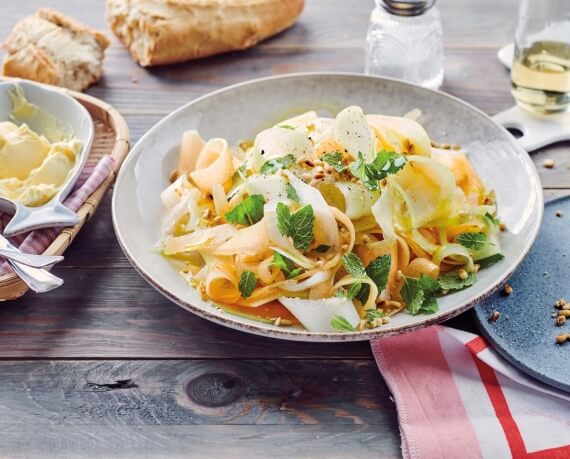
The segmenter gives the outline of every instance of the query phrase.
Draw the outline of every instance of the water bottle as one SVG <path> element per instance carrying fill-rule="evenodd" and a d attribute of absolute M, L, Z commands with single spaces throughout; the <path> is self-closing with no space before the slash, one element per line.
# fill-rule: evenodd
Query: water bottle
<path fill-rule="evenodd" d="M 398 78 L 433 89 L 439 88 L 443 80 L 443 54 L 441 22 L 439 12 L 435 6 L 435 0 L 376 0 L 376 7 L 371 15 L 367 39 L 365 73 Z"/>

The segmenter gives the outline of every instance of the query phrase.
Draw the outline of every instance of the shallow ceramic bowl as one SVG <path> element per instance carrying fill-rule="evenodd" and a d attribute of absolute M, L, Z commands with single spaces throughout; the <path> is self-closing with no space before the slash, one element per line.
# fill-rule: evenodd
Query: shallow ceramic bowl
<path fill-rule="evenodd" d="M 454 97 L 395 80 L 351 74 L 319 74 L 288 75 L 257 80 L 229 87 L 200 98 L 182 107 L 159 122 L 134 146 L 117 179 L 113 197 L 113 219 L 116 233 L 124 251 L 133 265 L 149 283 L 167 297 L 189 311 L 222 325 L 257 334 L 285 339 L 309 341 L 338 341 L 361 340 L 409 331 L 448 319 L 466 310 L 497 288 L 513 271 L 530 248 L 537 234 L 543 211 L 542 193 L 537 173 L 528 155 L 507 131 L 479 110 Z M 161 192 L 169 183 L 169 175 L 176 166 L 179 144 L 183 131 L 190 129 L 198 129 L 203 137 L 225 137 L 231 142 L 254 137 L 257 132 L 290 116 L 313 109 L 322 114 L 332 115 L 348 105 L 360 105 L 366 113 L 402 115 L 414 108 L 420 108 L 423 114 L 420 120 L 432 138 L 438 141 L 458 143 L 466 148 L 475 167 L 488 186 L 496 190 L 500 216 L 509 228 L 502 239 L 505 260 L 479 273 L 479 282 L 475 286 L 439 299 L 440 311 L 432 315 L 412 316 L 402 312 L 381 328 L 352 333 L 315 333 L 296 328 L 275 327 L 228 314 L 201 300 L 196 290 L 188 286 L 172 265 L 153 250 L 160 236 Z"/>
<path fill-rule="evenodd" d="M 71 173 L 56 195 L 44 205 L 36 207 L 29 207 L 18 204 L 5 198 L 0 197 L 0 210 L 15 214 L 4 230 L 6 237 L 35 229 L 46 227 L 76 225 L 79 221 L 78 216 L 61 203 L 70 192 L 86 162 L 94 134 L 93 122 L 87 110 L 63 90 L 27 81 L 0 82 L 0 121 L 13 121 L 20 125 L 19 120 L 13 120 L 9 118 L 12 107 L 8 93 L 18 85 L 22 88 L 27 100 L 44 111 L 52 115 L 81 142 L 82 148 Z M 42 135 L 42 127 L 33 122 L 28 122 L 29 128 Z"/>

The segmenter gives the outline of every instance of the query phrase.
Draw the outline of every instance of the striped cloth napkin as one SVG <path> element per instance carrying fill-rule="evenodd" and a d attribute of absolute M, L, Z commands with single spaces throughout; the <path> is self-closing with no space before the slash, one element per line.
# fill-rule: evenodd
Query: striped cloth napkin
<path fill-rule="evenodd" d="M 65 206 L 74 211 L 77 211 L 85 201 L 114 170 L 115 162 L 111 156 L 106 155 L 93 167 L 86 166 L 81 173 L 72 192 L 64 202 Z M 59 228 L 48 228 L 37 230 L 10 238 L 10 241 L 20 249 L 23 253 L 41 254 L 52 243 L 62 230 L 60 226 Z M 12 271 L 7 262 L 5 262 L 0 265 L 0 276 L 4 275 Z M 1 231 L 12 216 L 0 214 L 0 229 Z"/>
<path fill-rule="evenodd" d="M 395 400 L 397 407 L 404 458 L 454 458 L 534 458 L 570 459 L 570 395 L 549 387 L 521 373 L 496 354 L 480 336 L 442 326 L 433 326 L 408 334 L 378 339 L 371 343 L 376 362 Z"/>

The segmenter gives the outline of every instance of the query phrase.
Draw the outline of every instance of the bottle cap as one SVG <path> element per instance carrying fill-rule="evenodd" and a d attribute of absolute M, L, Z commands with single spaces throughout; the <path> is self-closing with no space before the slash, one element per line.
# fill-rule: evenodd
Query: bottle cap
<path fill-rule="evenodd" d="M 382 5 L 389 13 L 400 16 L 416 16 L 422 14 L 434 5 L 436 0 L 382 0 Z"/>

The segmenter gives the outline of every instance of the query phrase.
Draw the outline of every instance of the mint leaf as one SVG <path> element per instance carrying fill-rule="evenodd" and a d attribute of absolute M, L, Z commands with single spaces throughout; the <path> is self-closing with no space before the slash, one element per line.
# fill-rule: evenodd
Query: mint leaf
<path fill-rule="evenodd" d="M 362 285 L 361 283 L 355 283 L 351 284 L 347 292 L 347 298 L 352 299 L 354 299 L 359 293 L 361 289 Z"/>
<path fill-rule="evenodd" d="M 372 190 L 378 190 L 379 188 L 378 180 L 376 176 L 375 172 L 372 166 L 366 163 L 363 156 L 359 151 L 357 160 L 349 166 L 351 172 L 355 177 L 359 178 L 362 183 L 367 189 Z"/>
<path fill-rule="evenodd" d="M 249 297 L 252 293 L 255 288 L 257 280 L 254 273 L 246 270 L 247 271 L 242 271 L 238 285 L 238 288 L 242 297 L 245 299 Z"/>
<path fill-rule="evenodd" d="M 401 289 L 400 293 L 406 305 L 407 311 L 414 316 L 420 313 L 427 314 L 437 312 L 438 308 L 437 301 L 434 296 L 440 289 L 440 285 L 438 281 L 423 274 L 418 278 L 404 277 L 404 284 Z"/>
<path fill-rule="evenodd" d="M 407 161 L 405 157 L 394 152 L 388 152 L 382 149 L 371 163 L 367 164 L 359 151 L 357 160 L 350 165 L 350 170 L 352 174 L 360 179 L 364 186 L 370 190 L 375 190 L 379 189 L 378 181 L 392 174 L 396 173 L 404 167 Z"/>
<path fill-rule="evenodd" d="M 391 266 L 391 255 L 383 255 L 378 257 L 370 263 L 366 268 L 366 272 L 368 276 L 373 280 L 377 287 L 380 293 L 386 286 Z"/>
<path fill-rule="evenodd" d="M 256 194 L 248 197 L 230 211 L 224 215 L 226 220 L 227 221 L 234 224 L 248 225 L 253 225 L 262 219 L 264 215 L 263 207 L 265 203 L 265 199 L 262 195 Z"/>
<path fill-rule="evenodd" d="M 496 226 L 499 226 L 501 222 L 499 219 L 488 212 L 486 212 L 484 216 L 492 223 Z"/>
<path fill-rule="evenodd" d="M 407 161 L 406 156 L 398 154 L 394 152 L 390 152 L 383 150 L 378 152 L 376 157 L 372 163 L 373 168 L 374 168 L 377 180 L 381 180 L 389 175 L 396 173 L 404 167 Z"/>
<path fill-rule="evenodd" d="M 294 187 L 289 183 L 287 183 L 286 186 L 286 193 L 288 198 L 298 203 L 300 202 L 300 199 Z"/>
<path fill-rule="evenodd" d="M 343 157 L 341 152 L 335 150 L 335 152 L 323 154 L 320 159 L 334 168 L 339 173 L 345 170 L 346 167 L 344 166 L 342 161 Z"/>
<path fill-rule="evenodd" d="M 302 251 L 306 251 L 310 245 L 314 237 L 314 215 L 312 205 L 306 205 L 293 214 L 292 217 L 291 237 L 296 248 Z"/>
<path fill-rule="evenodd" d="M 314 250 L 319 253 L 324 253 L 328 251 L 331 247 L 331 246 L 323 244 L 321 244 L 314 249 Z"/>
<path fill-rule="evenodd" d="M 500 261 L 504 258 L 504 255 L 497 253 L 486 258 L 478 260 L 476 263 L 483 269 L 493 265 Z"/>
<path fill-rule="evenodd" d="M 466 232 L 459 234 L 456 238 L 456 242 L 457 242 L 465 247 L 476 251 L 482 249 L 484 245 L 494 245 L 488 242 L 485 234 L 481 232 L 476 233 L 472 232 Z"/>
<path fill-rule="evenodd" d="M 296 128 L 290 125 L 282 124 L 284 125 L 279 125 L 278 127 L 285 129 L 293 130 Z"/>
<path fill-rule="evenodd" d="M 423 290 L 419 286 L 418 279 L 404 277 L 404 283 L 401 289 L 400 293 L 405 302 L 407 311 L 411 314 L 416 315 L 418 314 L 425 299 Z"/>
<path fill-rule="evenodd" d="M 436 298 L 432 297 L 429 297 L 423 302 L 421 307 L 419 311 L 420 314 L 431 314 L 436 313 L 439 309 L 439 307 Z"/>
<path fill-rule="evenodd" d="M 299 275 L 304 272 L 304 269 L 300 267 L 293 270 L 289 273 L 288 278 L 294 278 L 298 276 Z"/>
<path fill-rule="evenodd" d="M 261 166 L 260 171 L 262 175 L 268 175 L 273 173 L 280 169 L 287 168 L 295 164 L 295 157 L 291 154 L 278 158 L 275 158 L 267 161 Z"/>
<path fill-rule="evenodd" d="M 437 293 L 440 289 L 440 285 L 438 281 L 426 275 L 422 274 L 418 279 L 418 284 L 420 288 L 424 291 L 424 296 L 427 298 L 432 296 Z"/>
<path fill-rule="evenodd" d="M 355 253 L 351 252 L 343 255 L 342 259 L 344 267 L 348 274 L 357 279 L 366 277 L 366 272 L 365 268 L 360 259 Z"/>
<path fill-rule="evenodd" d="M 278 203 L 276 208 L 277 222 L 278 228 L 281 234 L 285 236 L 289 236 L 291 232 L 292 216 L 288 207 L 288 206 L 282 203 Z"/>
<path fill-rule="evenodd" d="M 376 319 L 385 317 L 384 316 L 384 314 L 382 310 L 374 309 L 372 309 L 367 311 L 366 320 L 367 322 L 371 322 Z"/>
<path fill-rule="evenodd" d="M 293 278 L 297 276 L 303 272 L 303 268 L 297 268 L 294 262 L 280 253 L 274 250 L 273 264 L 279 268 L 288 278 Z"/>
<path fill-rule="evenodd" d="M 307 205 L 301 208 L 296 213 L 292 214 L 287 206 L 279 202 L 276 209 L 278 229 L 282 235 L 291 237 L 296 248 L 302 251 L 306 251 L 310 245 L 314 237 L 314 213 L 311 205 Z"/>
<path fill-rule="evenodd" d="M 443 275 L 438 278 L 439 285 L 442 290 L 450 291 L 459 290 L 469 287 L 476 283 L 477 278 L 475 273 L 469 273 L 467 279 L 461 279 L 457 272 L 451 272 Z"/>
<path fill-rule="evenodd" d="M 331 325 L 335 330 L 343 332 L 348 332 L 355 331 L 355 329 L 344 317 L 337 315 L 335 315 L 331 321 Z"/>

